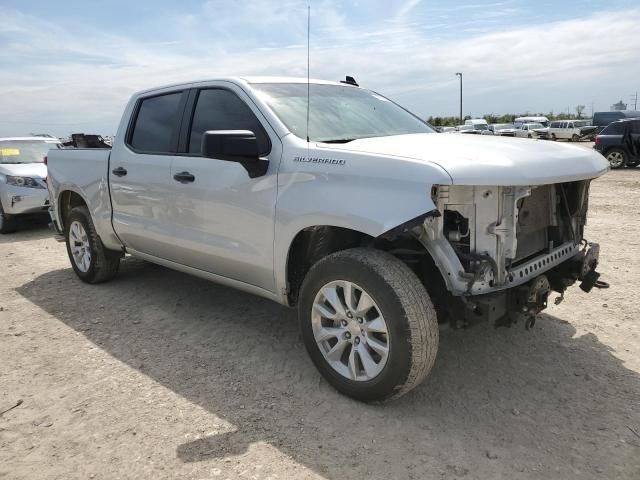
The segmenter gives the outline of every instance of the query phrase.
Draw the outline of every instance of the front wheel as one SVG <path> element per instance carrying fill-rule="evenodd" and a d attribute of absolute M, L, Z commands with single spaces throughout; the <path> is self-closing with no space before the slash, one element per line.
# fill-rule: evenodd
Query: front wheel
<path fill-rule="evenodd" d="M 84 207 L 75 207 L 69 213 L 65 221 L 65 232 L 67 251 L 73 268 L 78 277 L 86 283 L 98 283 L 106 281 L 114 277 L 118 271 L 121 256 L 120 252 L 109 250 L 105 248 L 96 231 L 88 209 Z"/>
<path fill-rule="evenodd" d="M 7 215 L 4 211 L 0 201 L 0 234 L 6 234 L 15 232 L 17 228 L 17 223 L 15 217 L 11 215 Z"/>
<path fill-rule="evenodd" d="M 557 139 L 556 134 L 554 133 L 551 134 L 551 139 L 554 141 L 558 140 Z"/>
<path fill-rule="evenodd" d="M 435 311 L 426 290 L 416 275 L 400 260 L 388 253 L 374 249 L 356 248 L 329 255 L 314 265 L 305 277 L 301 290 L 298 312 L 303 339 L 312 360 L 325 379 L 340 392 L 361 401 L 382 401 L 401 396 L 421 383 L 433 367 L 438 347 L 438 325 Z"/>
<path fill-rule="evenodd" d="M 571 138 L 571 141 L 576 142 L 578 142 L 580 139 L 579 135 L 575 134 L 573 134 Z"/>
<path fill-rule="evenodd" d="M 609 162 L 611 169 L 617 169 L 622 168 L 626 165 L 627 161 L 627 156 L 625 151 L 620 149 L 615 148 L 607 152 L 606 158 Z"/>

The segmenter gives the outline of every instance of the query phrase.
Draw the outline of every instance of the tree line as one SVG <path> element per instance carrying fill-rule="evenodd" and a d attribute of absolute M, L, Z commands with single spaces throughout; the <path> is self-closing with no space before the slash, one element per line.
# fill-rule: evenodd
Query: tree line
<path fill-rule="evenodd" d="M 542 116 L 547 117 L 550 121 L 559 120 L 575 120 L 585 118 L 583 114 L 585 107 L 579 104 L 576 108 L 576 113 L 571 113 L 565 112 L 557 114 L 553 112 L 545 113 L 532 113 L 528 112 L 520 114 L 506 114 L 502 115 L 488 114 L 478 117 L 465 116 L 464 120 L 475 118 L 484 118 L 489 124 L 496 123 L 513 123 L 516 118 L 521 117 Z M 440 117 L 442 116 L 431 116 L 427 118 L 427 122 L 434 126 L 456 126 L 460 124 L 460 119 L 456 116 Z"/>

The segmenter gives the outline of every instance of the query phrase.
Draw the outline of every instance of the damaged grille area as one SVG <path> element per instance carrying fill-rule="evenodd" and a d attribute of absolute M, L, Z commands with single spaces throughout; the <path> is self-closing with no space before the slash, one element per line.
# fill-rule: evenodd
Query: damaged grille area
<path fill-rule="evenodd" d="M 572 253 L 574 249 L 582 240 L 586 218 L 589 180 L 549 185 L 503 187 L 499 186 L 460 186 L 440 187 L 437 194 L 438 210 L 443 212 L 441 222 L 442 234 L 457 257 L 463 269 L 460 274 L 468 284 L 468 293 L 479 293 L 488 289 L 506 286 L 547 270 Z"/>

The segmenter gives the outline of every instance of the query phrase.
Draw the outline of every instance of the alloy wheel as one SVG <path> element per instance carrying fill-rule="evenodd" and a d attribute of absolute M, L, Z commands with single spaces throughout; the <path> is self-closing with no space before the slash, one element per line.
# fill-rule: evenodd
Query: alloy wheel
<path fill-rule="evenodd" d="M 340 280 L 328 283 L 320 289 L 313 302 L 311 318 L 313 332 L 316 343 L 326 361 L 334 370 L 347 379 L 355 381 L 366 381 L 374 379 L 381 373 L 387 362 L 390 346 L 390 342 L 387 324 L 379 308 L 374 300 L 363 288 L 352 282 Z"/>
<path fill-rule="evenodd" d="M 81 272 L 86 273 L 89 269 L 91 262 L 91 252 L 90 245 L 87 233 L 82 224 L 78 220 L 71 223 L 69 231 L 69 243 L 75 265 Z"/>
<path fill-rule="evenodd" d="M 611 167 L 613 168 L 617 168 L 621 166 L 624 161 L 624 157 L 621 152 L 615 151 L 613 152 L 612 152 L 607 155 L 607 159 L 609 162 Z"/>

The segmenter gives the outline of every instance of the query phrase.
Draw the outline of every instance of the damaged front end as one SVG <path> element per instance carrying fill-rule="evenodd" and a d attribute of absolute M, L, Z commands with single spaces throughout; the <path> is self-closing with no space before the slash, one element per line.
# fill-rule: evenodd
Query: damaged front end
<path fill-rule="evenodd" d="M 456 326 L 463 326 L 475 321 L 484 320 L 508 325 L 522 315 L 527 318 L 526 325 L 532 327 L 536 315 L 546 307 L 549 294 L 553 291 L 560 293 L 562 299 L 566 289 L 577 281 L 581 281 L 581 288 L 588 292 L 598 284 L 597 268 L 599 252 L 599 245 L 585 241 L 583 237 L 587 211 L 590 180 L 535 186 L 444 186 L 434 187 L 432 194 L 437 209 L 427 214 L 419 227 L 414 230 L 420 241 L 429 252 L 445 283 L 450 296 L 447 310 L 460 313 L 450 316 Z"/>

